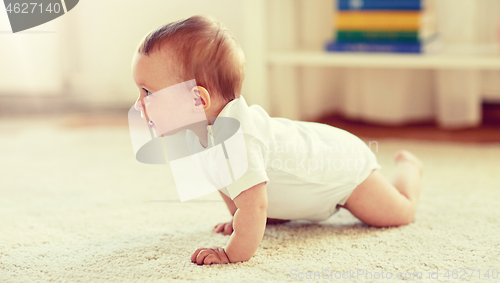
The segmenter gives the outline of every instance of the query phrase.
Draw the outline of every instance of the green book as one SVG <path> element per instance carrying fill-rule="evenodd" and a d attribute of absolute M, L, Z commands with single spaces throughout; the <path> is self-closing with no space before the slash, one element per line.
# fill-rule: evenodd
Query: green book
<path fill-rule="evenodd" d="M 338 30 L 336 36 L 337 34 L 337 42 L 370 42 L 375 41 L 382 42 L 380 41 L 399 42 L 419 42 L 418 31 L 348 31 Z"/>

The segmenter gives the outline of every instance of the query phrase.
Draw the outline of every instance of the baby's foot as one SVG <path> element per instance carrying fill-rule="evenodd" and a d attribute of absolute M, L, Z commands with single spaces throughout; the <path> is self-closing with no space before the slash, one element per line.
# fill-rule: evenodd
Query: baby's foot
<path fill-rule="evenodd" d="M 394 158 L 394 159 L 396 163 L 403 162 L 409 162 L 413 164 L 419 169 L 421 177 L 423 173 L 423 163 L 420 159 L 410 152 L 406 150 L 400 150 L 395 153 Z"/>

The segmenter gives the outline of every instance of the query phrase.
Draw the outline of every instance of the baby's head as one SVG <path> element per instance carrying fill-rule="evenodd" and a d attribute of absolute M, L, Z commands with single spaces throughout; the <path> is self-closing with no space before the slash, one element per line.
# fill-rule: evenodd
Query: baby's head
<path fill-rule="evenodd" d="M 194 79 L 198 87 L 194 89 L 194 102 L 198 98 L 198 103 L 208 117 L 216 117 L 220 111 L 227 103 L 240 95 L 243 81 L 245 60 L 242 50 L 230 32 L 220 23 L 211 17 L 203 16 L 194 16 L 187 19 L 170 23 L 155 29 L 146 35 L 142 40 L 139 45 L 132 64 L 134 79 L 140 91 L 140 95 L 136 104 L 137 109 L 143 111 L 144 99 L 145 97 L 170 86 Z"/>

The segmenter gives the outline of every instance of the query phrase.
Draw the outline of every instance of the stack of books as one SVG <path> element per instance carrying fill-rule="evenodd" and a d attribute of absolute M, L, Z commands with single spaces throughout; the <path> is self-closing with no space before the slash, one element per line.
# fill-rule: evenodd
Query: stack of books
<path fill-rule="evenodd" d="M 437 35 L 435 9 L 430 0 L 338 0 L 338 11 L 334 21 L 334 40 L 327 43 L 325 50 L 337 52 L 380 52 L 403 53 L 424 53 L 436 48 L 432 43 L 437 41 Z"/>

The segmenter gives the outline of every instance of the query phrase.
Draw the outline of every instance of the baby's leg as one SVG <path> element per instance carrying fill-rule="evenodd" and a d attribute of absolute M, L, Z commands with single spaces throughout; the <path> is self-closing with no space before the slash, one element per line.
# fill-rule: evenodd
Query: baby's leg
<path fill-rule="evenodd" d="M 395 161 L 397 166 L 392 179 L 392 184 L 377 170 L 373 171 L 368 178 L 355 189 L 350 196 L 343 207 L 347 209 L 355 216 L 363 222 L 369 225 L 382 227 L 387 226 L 396 226 L 409 224 L 413 221 L 420 194 L 420 181 L 423 167 L 421 161 L 415 156 L 406 150 L 402 150 L 395 153 Z"/>

